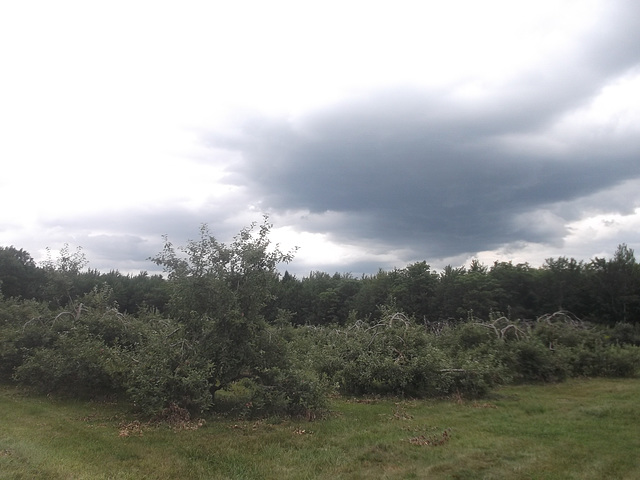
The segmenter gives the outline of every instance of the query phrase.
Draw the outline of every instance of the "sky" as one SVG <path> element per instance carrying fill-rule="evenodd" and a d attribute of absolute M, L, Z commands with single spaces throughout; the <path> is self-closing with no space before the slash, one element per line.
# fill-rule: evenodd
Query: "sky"
<path fill-rule="evenodd" d="M 468 264 L 474 258 L 488 265 L 500 260 L 541 266 L 547 258 L 563 256 L 584 260 L 611 256 L 622 242 L 640 253 L 640 4 L 637 0 L 435 1 L 114 1 L 25 1 L 0 4 L 0 245 L 26 249 L 39 262 L 65 245 L 82 248 L 91 268 L 132 273 L 157 269 L 149 259 L 161 250 L 165 234 L 175 246 L 197 238 L 204 222 L 219 241 L 228 242 L 242 228 L 269 215 L 273 241 L 286 251 L 298 246 L 295 259 L 286 269 L 302 278 L 313 271 L 370 274 L 424 260 L 435 269 Z"/>

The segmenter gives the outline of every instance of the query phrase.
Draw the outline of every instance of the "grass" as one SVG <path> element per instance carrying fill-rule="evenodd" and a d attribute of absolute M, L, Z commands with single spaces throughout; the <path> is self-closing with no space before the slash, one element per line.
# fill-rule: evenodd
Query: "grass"
<path fill-rule="evenodd" d="M 346 479 L 376 478 L 399 479 L 640 479 L 640 403 L 640 380 L 586 379 L 551 385 L 506 386 L 482 401 L 375 399 L 335 399 L 330 417 L 313 422 L 269 419 L 255 422 L 211 417 L 203 427 L 193 430 L 148 425 L 137 422 L 134 416 L 119 404 L 87 403 L 26 395 L 13 387 L 0 387 L 0 479 L 42 478 L 55 479 Z"/>

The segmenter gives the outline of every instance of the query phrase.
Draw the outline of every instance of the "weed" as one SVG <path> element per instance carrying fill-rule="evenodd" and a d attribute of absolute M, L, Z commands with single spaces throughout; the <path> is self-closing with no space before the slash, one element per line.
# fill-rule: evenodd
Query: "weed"
<path fill-rule="evenodd" d="M 450 440 L 451 436 L 451 429 L 449 428 L 444 430 L 438 434 L 433 434 L 427 435 L 423 434 L 412 438 L 408 441 L 413 445 L 426 446 L 442 446 Z"/>
<path fill-rule="evenodd" d="M 395 403 L 395 404 L 391 418 L 397 420 L 409 420 L 413 419 L 413 416 L 407 412 L 405 407 L 400 403 Z"/>
<path fill-rule="evenodd" d="M 143 425 L 139 420 L 135 420 L 127 423 L 121 423 L 119 427 L 119 437 L 129 437 L 134 436 L 141 437 L 143 434 Z"/>
<path fill-rule="evenodd" d="M 196 430 L 205 425 L 206 421 L 201 418 L 192 420 L 189 412 L 187 409 L 180 407 L 173 402 L 170 406 L 164 409 L 150 421 L 151 423 L 158 424 L 166 424 L 175 430 Z"/>

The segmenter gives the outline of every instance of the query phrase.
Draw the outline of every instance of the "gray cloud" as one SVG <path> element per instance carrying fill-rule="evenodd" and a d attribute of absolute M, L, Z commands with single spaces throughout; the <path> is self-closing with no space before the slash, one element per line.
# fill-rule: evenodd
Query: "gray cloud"
<path fill-rule="evenodd" d="M 358 98 L 295 120 L 254 117 L 246 120 L 235 136 L 210 134 L 206 140 L 210 146 L 241 152 L 243 160 L 230 169 L 230 180 L 246 186 L 260 198 L 266 208 L 278 212 L 297 210 L 319 213 L 332 211 L 348 213 L 350 222 L 329 227 L 306 222 L 298 228 L 331 233 L 338 240 L 365 245 L 370 242 L 409 249 L 418 255 L 444 257 L 492 249 L 515 242 L 536 242 L 558 245 L 567 232 L 565 224 L 583 213 L 577 200 L 608 191 L 628 180 L 640 177 L 640 166 L 637 160 L 640 143 L 635 137 L 592 137 L 586 130 L 582 138 L 563 138 L 563 149 L 540 148 L 532 149 L 523 142 L 527 136 L 553 136 L 552 128 L 562 117 L 588 105 L 608 82 L 640 64 L 640 3 L 618 3 L 574 51 L 550 60 L 541 71 L 528 71 L 513 79 L 503 89 L 491 91 L 475 101 L 459 100 L 453 90 L 400 88 L 364 93 Z M 522 138 L 505 144 L 505 138 Z"/>
<path fill-rule="evenodd" d="M 439 256 L 490 249 L 506 242 L 521 240 L 533 242 L 556 240 L 564 234 L 562 227 L 551 229 L 522 222 L 522 216 L 560 202 L 567 202 L 608 188 L 640 174 L 637 158 L 623 148 L 611 150 L 604 145 L 589 152 L 583 152 L 579 144 L 561 154 L 514 154 L 494 140 L 499 131 L 496 120 L 489 136 L 484 125 L 466 122 L 463 114 L 460 122 L 450 121 L 443 124 L 421 111 L 431 111 L 431 97 L 415 94 L 376 97 L 369 101 L 380 110 L 372 112 L 368 102 L 321 114 L 300 130 L 291 125 L 266 122 L 248 126 L 244 133 L 251 140 L 236 147 L 242 150 L 245 161 L 237 166 L 236 175 L 263 199 L 264 205 L 277 211 L 299 209 L 317 213 L 333 211 L 353 213 L 353 222 L 343 226 L 337 236 L 346 239 L 377 239 L 392 244 L 403 243 Z M 505 120 L 504 133 L 511 133 L 512 123 Z M 537 214 L 536 221 L 546 220 Z"/>
<path fill-rule="evenodd" d="M 242 217 L 236 218 L 244 203 L 238 204 L 237 196 L 223 203 L 211 201 L 194 208 L 176 206 L 160 205 L 153 209 L 134 208 L 124 211 L 119 210 L 105 211 L 98 215 L 85 215 L 63 216 L 42 220 L 41 230 L 46 233 L 46 238 L 29 240 L 39 248 L 49 247 L 55 250 L 67 242 L 72 246 L 81 246 L 89 262 L 89 267 L 104 271 L 118 268 L 121 272 L 158 271 L 158 267 L 148 259 L 162 250 L 164 234 L 176 246 L 184 245 L 189 240 L 199 238 L 199 226 L 204 223 L 210 225 L 212 233 L 222 242 L 229 241 L 246 223 Z M 248 221 L 260 220 L 258 215 Z"/>

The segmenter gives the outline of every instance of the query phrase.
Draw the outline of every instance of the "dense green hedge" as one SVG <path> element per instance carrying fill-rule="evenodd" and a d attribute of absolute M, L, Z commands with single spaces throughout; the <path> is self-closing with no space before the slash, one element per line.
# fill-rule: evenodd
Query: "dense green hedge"
<path fill-rule="evenodd" d="M 354 395 L 383 394 L 429 397 L 453 395 L 476 397 L 484 395 L 497 385 L 515 382 L 556 382 L 572 376 L 602 376 L 625 377 L 637 375 L 640 367 L 640 348 L 634 344 L 637 327 L 620 324 L 613 328 L 583 323 L 564 313 L 530 322 L 512 322 L 503 317 L 484 321 L 474 318 L 433 331 L 401 313 L 386 308 L 374 323 L 356 319 L 344 326 L 291 326 L 285 311 L 278 325 L 265 326 L 250 344 L 255 354 L 250 368 L 224 386 L 226 390 L 244 392 L 242 397 L 252 414 L 263 415 L 278 413 L 305 415 L 325 407 L 327 395 L 331 389 Z M 214 357 L 207 357 L 187 333 L 184 324 L 152 313 L 131 317 L 86 299 L 74 309 L 51 314 L 33 302 L 1 301 L 0 379 L 5 382 L 16 382 L 34 387 L 41 391 L 80 395 L 121 395 L 151 414 L 173 403 L 195 411 L 204 411 L 215 407 L 215 389 L 211 383 L 216 367 Z"/>

